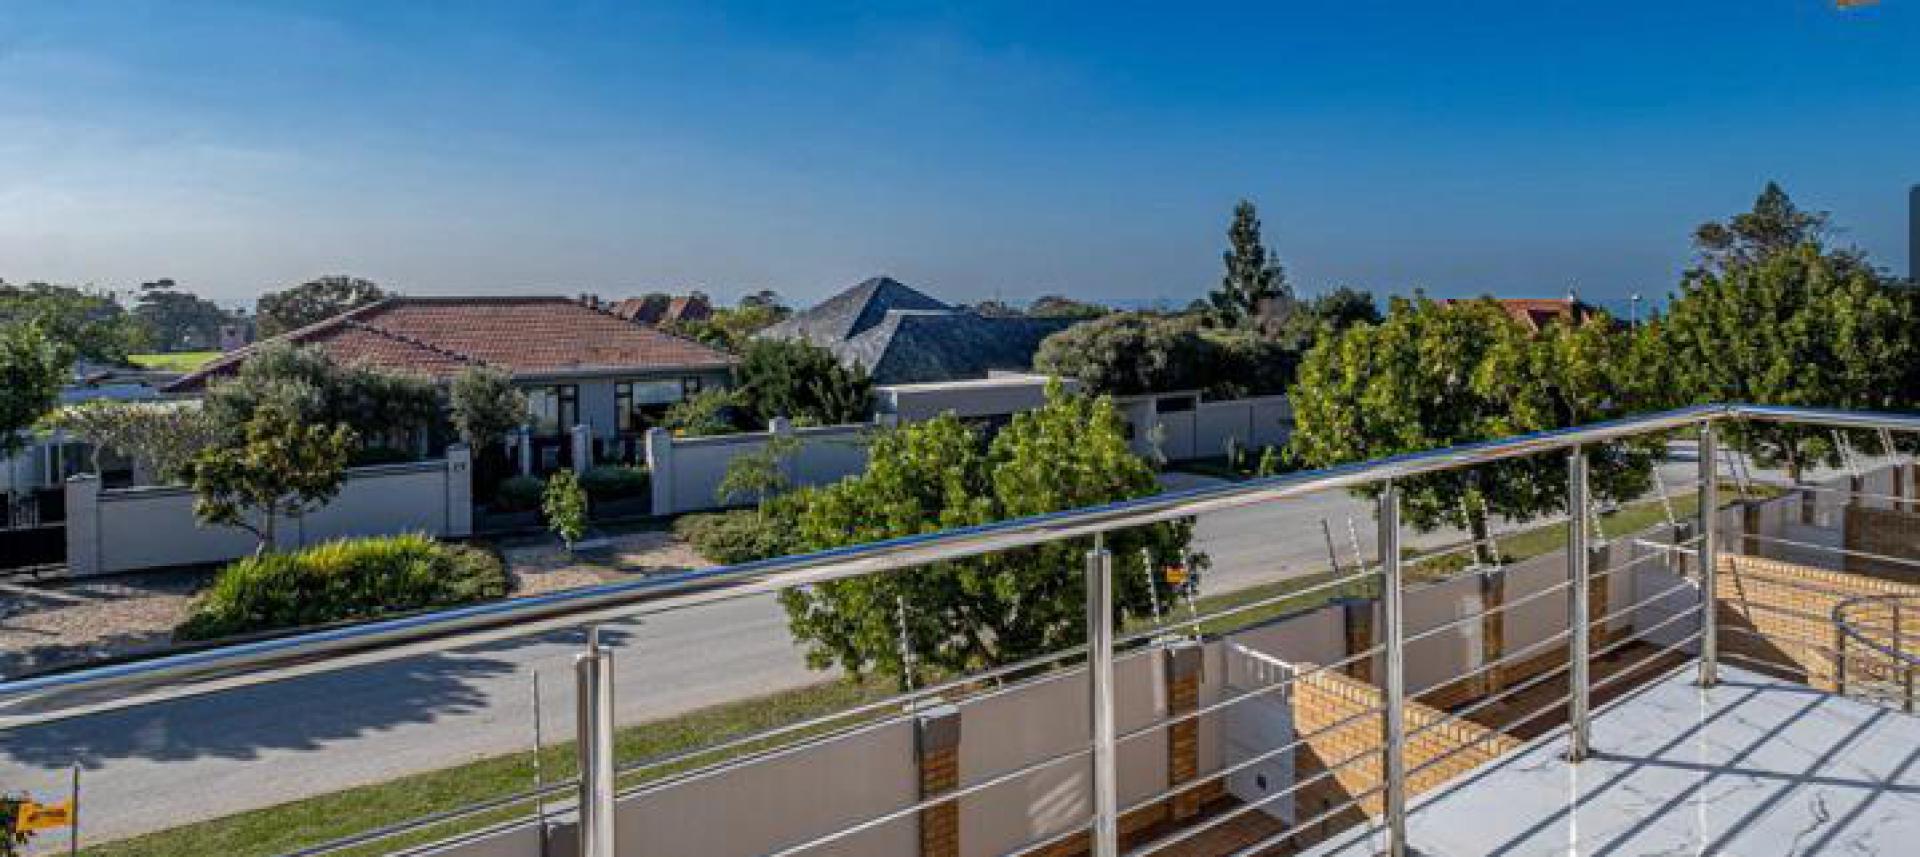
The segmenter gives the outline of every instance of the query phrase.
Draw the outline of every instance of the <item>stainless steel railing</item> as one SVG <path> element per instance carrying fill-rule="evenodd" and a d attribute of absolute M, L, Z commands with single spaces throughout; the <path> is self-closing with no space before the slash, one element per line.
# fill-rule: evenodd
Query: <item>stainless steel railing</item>
<path fill-rule="evenodd" d="M 1112 622 L 1111 560 L 1100 537 L 1106 532 L 1335 490 L 1380 484 L 1379 567 L 1351 577 L 1379 579 L 1384 603 L 1383 801 L 1390 854 L 1404 854 L 1407 793 L 1405 647 L 1410 637 L 1399 605 L 1403 589 L 1397 480 L 1523 457 L 1557 453 L 1568 455 L 1569 641 L 1567 712 L 1577 748 L 1583 744 L 1594 683 L 1587 677 L 1586 660 L 1611 650 L 1587 651 L 1590 617 L 1586 608 L 1588 523 L 1584 448 L 1684 429 L 1698 431 L 1701 475 L 1699 533 L 1685 550 L 1698 561 L 1701 589 L 1713 593 L 1719 547 L 1714 524 L 1718 480 L 1715 424 L 1729 420 L 1802 423 L 1849 430 L 1920 430 L 1920 416 L 1737 405 L 1707 405 L 1379 460 L 756 563 L 431 613 L 54 675 L 0 683 L 0 729 L 32 725 L 502 639 L 858 576 L 907 572 L 914 567 L 1072 538 L 1093 539 L 1086 565 L 1088 644 L 1036 660 L 1056 664 L 1080 657 L 1090 673 L 1092 739 L 1085 749 L 1041 764 L 1083 757 L 1093 759 L 1093 812 L 1087 827 L 1096 857 L 1113 857 L 1118 853 L 1115 745 L 1126 739 L 1114 730 L 1112 676 L 1117 647 L 1147 638 L 1153 631 L 1117 638 Z M 617 789 L 604 703 L 611 698 L 610 672 L 593 659 L 611 655 L 589 651 L 580 669 L 582 771 L 577 784 L 588 855 L 612 857 L 611 800 Z M 1716 682 L 1718 657 L 1715 609 L 1700 611 L 1699 668 L 1703 685 Z M 828 840 L 798 842 L 777 853 L 801 853 Z M 994 775 L 997 783 L 1019 770 Z"/>
<path fill-rule="evenodd" d="M 1891 703 L 1908 712 L 1915 710 L 1915 671 L 1920 668 L 1920 655 L 1916 655 L 1909 640 L 1920 628 L 1914 624 L 1920 620 L 1920 594 L 1891 593 L 1847 599 L 1832 610 L 1832 619 L 1836 627 L 1836 684 L 1838 692 L 1866 696 Z"/>

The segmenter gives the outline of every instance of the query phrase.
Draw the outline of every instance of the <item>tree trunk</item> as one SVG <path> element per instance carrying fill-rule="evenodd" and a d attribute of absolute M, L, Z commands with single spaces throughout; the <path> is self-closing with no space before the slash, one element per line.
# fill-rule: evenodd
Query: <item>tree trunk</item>
<path fill-rule="evenodd" d="M 262 525 L 259 533 L 260 541 L 254 554 L 257 558 L 277 547 L 275 516 L 270 510 L 262 515 Z"/>

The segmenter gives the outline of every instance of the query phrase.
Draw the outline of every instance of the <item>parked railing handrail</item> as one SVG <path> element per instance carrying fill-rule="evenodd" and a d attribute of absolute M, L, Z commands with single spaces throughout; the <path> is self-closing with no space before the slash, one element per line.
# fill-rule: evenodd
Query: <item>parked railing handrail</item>
<path fill-rule="evenodd" d="M 1920 593 L 1882 593 L 1846 599 L 1837 604 L 1831 612 L 1832 620 L 1842 635 L 1871 649 L 1904 666 L 1905 671 L 1920 668 L 1920 655 L 1910 652 L 1900 644 L 1899 616 L 1903 602 L 1913 606 L 1920 606 Z M 1866 605 L 1886 606 L 1894 617 L 1891 633 L 1896 639 L 1896 645 L 1890 646 L 1866 633 L 1869 629 L 1860 627 L 1857 619 L 1851 615 Z M 1873 630 L 1889 630 L 1877 625 Z"/>
<path fill-rule="evenodd" d="M 182 654 L 175 654 L 0 683 L 0 730 L 472 645 L 834 580 L 888 572 L 1301 496 L 1596 444 L 1728 418 L 1805 422 L 1844 428 L 1920 430 L 1920 416 L 1716 403 L 1302 472 L 807 554 L 432 612 Z"/>

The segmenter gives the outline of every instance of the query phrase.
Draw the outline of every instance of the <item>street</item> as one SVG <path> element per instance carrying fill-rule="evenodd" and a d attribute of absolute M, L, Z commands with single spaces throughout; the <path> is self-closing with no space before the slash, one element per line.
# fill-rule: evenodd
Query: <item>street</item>
<path fill-rule="evenodd" d="M 0 734 L 0 791 L 26 789 L 49 795 L 65 793 L 68 765 L 82 764 L 87 841 L 105 841 L 525 749 L 533 738 L 532 675 L 539 673 L 545 741 L 565 740 L 573 731 L 571 662 L 581 635 L 571 631 L 309 677 Z M 616 648 L 617 712 L 624 725 L 819 682 L 826 674 L 808 670 L 787 631 L 784 613 L 771 595 L 759 595 L 608 626 L 606 636 Z M 1203 594 L 1217 594 L 1324 570 L 1328 564 L 1323 519 L 1331 526 L 1340 561 L 1351 562 L 1350 516 L 1366 557 L 1373 558 L 1372 505 L 1340 491 L 1211 514 L 1197 523 L 1195 546 L 1214 560 L 1203 580 Z M 1669 487 L 1690 484 L 1693 463 L 1670 462 L 1661 468 Z M 1458 542 L 1464 535 L 1445 531 L 1405 537 L 1416 548 Z M 1209 478 L 1169 474 L 1172 489 L 1209 483 Z"/>

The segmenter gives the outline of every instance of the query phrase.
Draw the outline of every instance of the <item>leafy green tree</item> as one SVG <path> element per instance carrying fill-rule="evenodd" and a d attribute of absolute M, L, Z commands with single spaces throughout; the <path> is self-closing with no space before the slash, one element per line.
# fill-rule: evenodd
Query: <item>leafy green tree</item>
<path fill-rule="evenodd" d="M 1292 449 L 1310 466 L 1323 467 L 1474 442 L 1523 433 L 1571 426 L 1617 416 L 1631 406 L 1629 385 L 1615 370 L 1630 342 L 1603 316 L 1582 325 L 1553 325 L 1535 336 L 1488 299 L 1444 305 L 1396 298 L 1380 325 L 1356 325 L 1309 351 L 1292 394 L 1296 426 Z M 1565 458 L 1550 456 L 1510 460 L 1473 469 L 1418 477 L 1402 481 L 1405 520 L 1423 532 L 1445 525 L 1466 528 L 1479 546 L 1480 561 L 1490 561 L 1488 515 L 1523 521 L 1565 508 Z M 1644 447 L 1610 445 L 1590 450 L 1593 496 L 1604 500 L 1637 497 L 1648 485 L 1652 454 Z M 1369 486 L 1361 496 L 1378 496 L 1378 486 Z"/>
<path fill-rule="evenodd" d="M 58 402 L 59 393 L 66 380 L 71 362 L 70 348 L 52 340 L 34 323 L 0 326 L 0 457 L 16 451 L 24 445 L 23 430 L 30 428 Z"/>
<path fill-rule="evenodd" d="M 588 498 L 576 475 L 569 469 L 560 469 L 549 476 L 545 489 L 542 507 L 549 527 L 563 542 L 569 553 L 585 534 L 588 520 Z"/>
<path fill-rule="evenodd" d="M 1696 227 L 1693 244 L 1701 257 L 1701 272 L 1724 272 L 1732 268 L 1756 264 L 1810 243 L 1824 253 L 1830 230 L 1829 213 L 1801 210 L 1777 183 L 1770 181 L 1758 196 L 1751 211 L 1735 215 L 1727 221 L 1711 221 Z M 1842 251 L 1834 259 L 1849 265 L 1863 263 L 1863 258 L 1855 251 Z"/>
<path fill-rule="evenodd" d="M 122 402 L 98 400 L 60 408 L 46 418 L 45 425 L 66 431 L 94 446 L 92 467 L 98 475 L 102 450 L 112 450 L 133 458 L 147 473 L 164 482 L 190 480 L 192 464 L 201 452 L 221 441 L 221 430 L 196 402 Z"/>
<path fill-rule="evenodd" d="M 737 404 L 733 390 L 709 389 L 674 404 L 668 408 L 661 421 L 661 426 L 676 436 L 694 437 L 733 434 L 740 430 L 732 417 Z"/>
<path fill-rule="evenodd" d="M 147 338 L 145 327 L 107 294 L 43 283 L 15 285 L 0 281 L 0 328 L 35 324 L 53 341 L 69 348 L 77 358 L 115 365 L 126 364 L 128 355 L 146 346 Z"/>
<path fill-rule="evenodd" d="M 1216 399 L 1281 392 L 1291 382 L 1298 354 L 1249 330 L 1218 330 L 1206 328 L 1198 316 L 1166 316 L 1147 313 L 1113 313 L 1047 336 L 1035 354 L 1035 371 L 1079 379 L 1094 393 L 1116 395 L 1199 390 Z"/>
<path fill-rule="evenodd" d="M 1305 301 L 1272 332 L 1273 336 L 1290 347 L 1304 351 L 1325 336 L 1336 335 L 1355 324 L 1376 324 L 1383 320 L 1373 293 L 1344 286 Z"/>
<path fill-rule="evenodd" d="M 203 450 L 193 465 L 196 517 L 204 524 L 236 527 L 251 533 L 258 539 L 257 556 L 274 546 L 278 518 L 305 515 L 335 498 L 343 484 L 345 468 L 357 439 L 347 426 L 309 423 L 288 407 L 276 404 L 257 409 L 246 425 L 244 443 Z"/>
<path fill-rule="evenodd" d="M 494 443 L 503 442 L 508 435 L 528 422 L 529 407 L 526 395 L 512 383 L 510 375 L 485 367 L 465 370 L 450 385 L 450 407 L 453 424 L 462 439 L 477 452 Z"/>
<path fill-rule="evenodd" d="M 785 416 L 803 425 L 833 425 L 865 421 L 869 412 L 872 383 L 864 369 L 846 367 L 828 350 L 800 340 L 763 339 L 747 342 L 736 370 L 738 384 L 735 401 L 757 426 L 777 416 Z"/>
<path fill-rule="evenodd" d="M 342 275 L 328 275 L 279 291 L 267 292 L 257 300 L 256 316 L 260 336 L 267 337 L 298 329 L 350 310 L 382 300 L 388 295 L 378 284 L 366 279 Z"/>
<path fill-rule="evenodd" d="M 1121 419 L 1108 399 L 1066 394 L 1055 384 L 1045 406 L 1019 415 L 986 446 L 979 434 L 951 415 L 882 432 L 875 436 L 866 472 L 830 486 L 797 490 L 768 504 L 791 523 L 801 550 L 820 550 L 1146 496 L 1160 490 L 1150 466 L 1129 451 Z M 896 677 L 903 686 L 913 681 L 900 645 L 903 624 L 916 670 L 969 671 L 1056 651 L 1084 640 L 1084 556 L 1091 541 L 1078 539 L 917 568 L 908 572 L 842 580 L 781 593 L 794 636 L 807 644 L 809 663 L 818 668 L 836 665 L 854 675 L 877 673 Z M 1176 522 L 1109 533 L 1107 544 L 1114 555 L 1115 618 L 1146 615 L 1151 606 L 1143 549 L 1164 563 L 1182 556 L 1191 540 L 1191 522 Z"/>
<path fill-rule="evenodd" d="M 743 300 L 739 307 L 729 308 L 723 307 L 715 308 L 711 317 L 706 319 L 674 322 L 663 327 L 666 331 L 727 351 L 738 353 L 744 349 L 755 333 L 790 316 L 791 309 L 778 302 L 778 296 L 767 291 Z M 771 294 L 770 303 L 760 297 Z"/>
<path fill-rule="evenodd" d="M 1292 309 L 1293 295 L 1277 256 L 1263 245 L 1262 226 L 1254 204 L 1244 198 L 1236 205 L 1228 232 L 1230 248 L 1222 254 L 1226 269 L 1219 288 L 1208 295 L 1210 307 L 1216 318 L 1229 327 L 1250 325 L 1262 316 L 1283 317 Z"/>
<path fill-rule="evenodd" d="M 1826 251 L 1811 240 L 1794 248 L 1691 273 L 1665 317 L 1643 328 L 1650 355 L 1641 361 L 1642 386 L 1670 392 L 1669 404 L 1714 401 L 1854 409 L 1893 409 L 1911 405 L 1911 365 L 1919 358 L 1914 337 L 1916 317 L 1912 293 L 1888 283 L 1850 254 Z M 1736 425 L 1729 427 L 1734 444 L 1766 466 L 1783 466 L 1796 482 L 1806 467 L 1820 461 L 1839 462 L 1828 432 L 1797 425 Z"/>
<path fill-rule="evenodd" d="M 287 409 L 309 424 L 346 424 L 362 441 L 403 449 L 414 432 L 432 432 L 441 419 L 442 394 L 436 383 L 424 378 L 385 372 L 361 366 L 341 366 L 320 350 L 270 342 L 247 359 L 234 378 L 212 383 L 204 397 L 204 406 L 216 424 L 225 428 L 230 438 L 238 439 L 258 408 L 270 404 Z"/>
<path fill-rule="evenodd" d="M 1024 314 L 1034 318 L 1065 318 L 1086 319 L 1097 318 L 1113 311 L 1107 307 L 1058 295 L 1044 295 L 1032 301 Z"/>
<path fill-rule="evenodd" d="M 185 351 L 211 348 L 218 343 L 220 327 L 238 321 L 234 316 L 211 302 L 180 288 L 174 280 L 164 278 L 142 284 L 133 313 L 146 327 L 154 345 L 162 351 Z"/>

